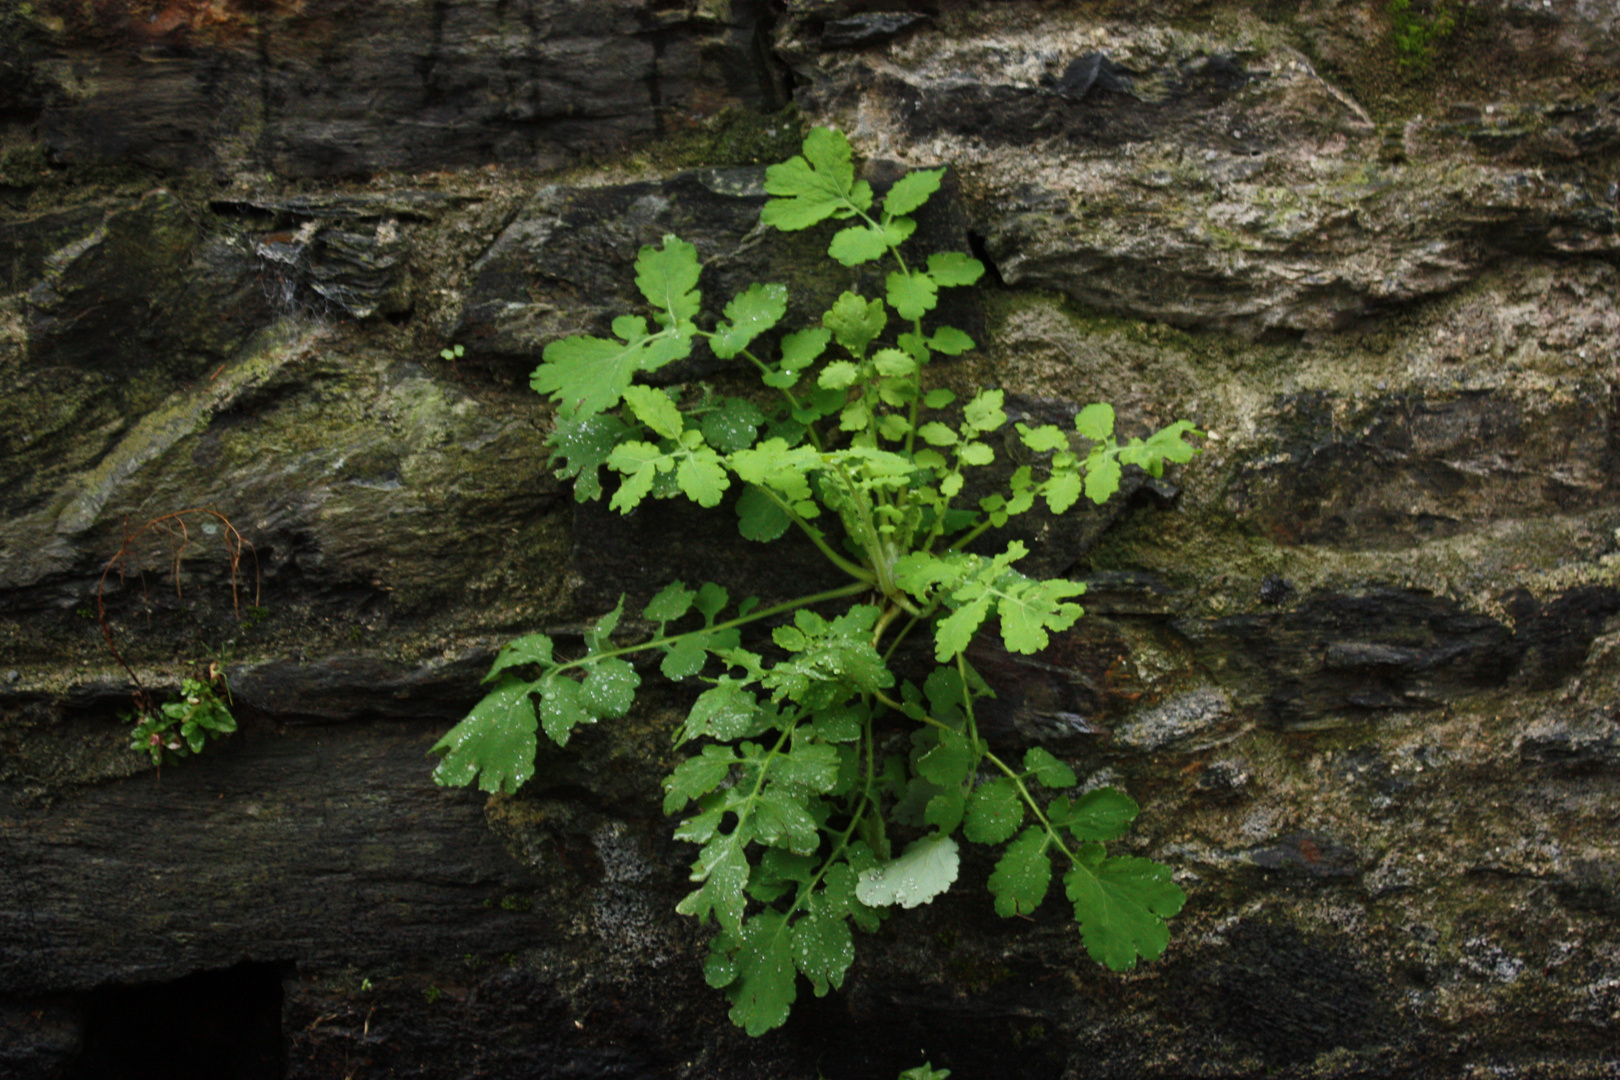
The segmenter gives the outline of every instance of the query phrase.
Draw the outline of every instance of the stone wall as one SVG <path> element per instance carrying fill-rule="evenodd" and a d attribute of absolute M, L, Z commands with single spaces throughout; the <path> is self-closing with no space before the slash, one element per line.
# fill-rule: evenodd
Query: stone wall
<path fill-rule="evenodd" d="M 240 1076 L 885 1077 L 928 1057 L 961 1077 L 1613 1077 L 1620 1010 L 1620 516 L 1614 415 L 1620 315 L 1620 24 L 1605 4 L 1472 0 L 1451 34 L 1402 52 L 1382 3 L 716 2 L 709 0 L 31 0 L 0 12 L 0 635 L 0 1064 L 20 1077 L 116 1075 L 111 1015 L 150 1000 L 156 1032 L 181 1030 L 198 992 L 264 1002 L 281 1040 L 218 1069 Z M 702 933 L 674 914 L 691 850 L 671 839 L 658 788 L 686 687 L 656 686 L 628 720 L 583 734 L 512 798 L 435 789 L 426 750 L 469 706 L 494 649 L 520 631 L 573 632 L 623 593 L 641 601 L 674 576 L 780 597 L 802 591 L 815 552 L 747 544 L 719 517 L 662 504 L 626 520 L 573 496 L 546 468 L 548 409 L 526 386 L 544 344 L 625 309 L 636 249 L 672 231 L 697 244 L 711 297 L 755 280 L 787 280 L 804 313 L 835 293 L 810 235 L 758 243 L 762 164 L 787 156 L 811 123 L 848 131 L 871 177 L 949 165 L 948 197 L 921 223 L 926 237 L 980 254 L 995 280 L 950 313 L 984 345 L 941 370 L 950 386 L 1001 385 L 1017 414 L 1055 420 L 1102 398 L 1137 428 L 1186 416 L 1210 432 L 1205 455 L 1095 511 L 1023 525 L 1036 570 L 1088 582 L 1087 617 L 1038 658 L 975 654 L 1001 695 L 990 721 L 998 747 L 1041 740 L 1090 778 L 1124 785 L 1146 808 L 1128 845 L 1174 866 L 1191 897 L 1165 959 L 1122 977 L 1091 965 L 1057 903 L 1028 920 L 997 920 L 971 860 L 956 891 L 865 939 L 843 992 L 800 1002 L 787 1028 L 750 1041 L 701 979 Z M 229 670 L 241 732 L 160 774 L 125 747 L 129 681 L 102 641 L 97 601 L 142 682 L 165 690 L 210 655 Z M 138 534 L 146 522 L 193 506 L 218 509 L 252 545 L 235 568 L 213 518 Z M 726 383 L 725 365 L 697 356 L 671 377 Z"/>

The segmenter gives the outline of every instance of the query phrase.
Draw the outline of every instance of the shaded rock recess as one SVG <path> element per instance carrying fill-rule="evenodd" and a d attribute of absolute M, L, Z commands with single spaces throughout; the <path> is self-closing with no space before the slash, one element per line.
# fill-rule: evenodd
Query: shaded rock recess
<path fill-rule="evenodd" d="M 240 1000 L 237 1047 L 172 1044 L 220 1077 L 886 1077 L 925 1060 L 972 1078 L 1591 1078 L 1620 1076 L 1620 396 L 1620 18 L 1586 0 L 1199 2 L 624 0 L 32 0 L 0 9 L 0 1041 L 0 1074 L 31 1078 L 146 1075 L 117 1049 L 142 1001 L 165 1026 Z M 701 979 L 704 932 L 674 914 L 691 858 L 659 806 L 672 729 L 693 687 L 653 684 L 634 715 L 541 754 L 536 777 L 511 798 L 434 787 L 427 748 L 466 711 L 499 644 L 535 628 L 568 636 L 625 593 L 632 608 L 676 576 L 778 599 L 817 584 L 813 550 L 748 544 L 719 516 L 663 504 L 626 519 L 574 496 L 546 467 L 550 410 L 526 385 L 545 345 L 628 308 L 637 248 L 674 232 L 697 245 L 714 306 L 751 281 L 786 281 L 802 321 L 848 285 L 819 255 L 825 236 L 756 234 L 764 172 L 817 123 L 847 131 L 874 183 L 922 166 L 951 169 L 918 242 L 978 253 L 994 280 L 949 312 L 983 347 L 938 368 L 942 386 L 1001 386 L 1016 418 L 1061 422 L 1091 400 L 1110 400 L 1130 431 L 1187 417 L 1209 432 L 1206 453 L 1159 483 L 1138 476 L 1104 509 L 1019 524 L 1033 570 L 1087 582 L 1086 617 L 1037 657 L 974 653 L 999 696 L 985 724 L 999 751 L 1041 741 L 1092 782 L 1123 785 L 1145 808 L 1127 847 L 1173 865 L 1191 898 L 1164 959 L 1122 976 L 1092 966 L 1054 899 L 1032 919 L 998 920 L 971 858 L 955 891 L 865 939 L 843 991 L 800 1001 L 788 1027 L 750 1041 Z M 209 661 L 229 672 L 240 732 L 162 775 L 127 747 L 128 678 L 102 642 L 97 600 L 142 683 L 163 692 Z M 730 387 L 737 373 L 702 351 L 660 376 Z M 170 514 L 201 506 L 223 513 L 251 546 L 233 554 L 217 519 Z"/>

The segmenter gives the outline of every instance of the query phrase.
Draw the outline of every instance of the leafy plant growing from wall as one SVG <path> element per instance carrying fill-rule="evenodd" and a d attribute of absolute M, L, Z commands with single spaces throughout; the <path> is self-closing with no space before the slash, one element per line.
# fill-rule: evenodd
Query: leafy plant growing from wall
<path fill-rule="evenodd" d="M 797 157 L 768 169 L 763 223 L 790 232 L 836 222 L 827 253 L 847 268 L 887 262 L 881 296 L 843 292 L 816 324 L 779 333 L 789 296 L 782 284 L 754 284 L 729 300 L 713 328 L 705 328 L 696 249 L 672 235 L 639 253 L 636 281 L 652 312 L 613 319 L 612 338 L 577 336 L 550 344 L 531 384 L 558 403 L 553 456 L 581 502 L 603 497 L 602 468 L 618 478 L 608 506 L 627 515 L 648 499 L 685 498 L 714 509 L 732 492 L 742 536 L 768 543 L 795 529 L 850 580 L 844 586 L 766 607 L 712 584 L 670 583 L 640 613 L 657 630 L 637 641 L 618 635 L 624 600 L 585 631 L 583 651 L 565 655 L 549 635 L 534 632 L 504 645 L 486 678 L 487 696 L 436 745 L 438 782 L 512 793 L 533 774 L 538 731 L 562 746 L 580 726 L 626 715 L 642 681 L 630 657 L 658 653 L 662 675 L 703 685 L 674 740 L 692 751 L 664 782 L 666 812 L 683 814 L 676 836 L 699 847 L 680 912 L 717 925 L 704 974 L 730 997 L 732 1020 L 755 1035 L 784 1023 L 803 975 L 818 996 L 840 986 L 854 957 L 854 929 L 873 931 L 893 912 L 933 901 L 957 879 L 961 839 L 1001 851 L 987 885 L 1001 916 L 1028 914 L 1044 901 L 1057 866 L 1088 954 L 1115 971 L 1161 955 L 1184 895 L 1164 865 L 1104 850 L 1129 829 L 1139 807 L 1116 788 L 1079 791 L 1072 768 L 1041 747 L 1006 756 L 981 735 L 977 704 L 993 693 L 966 658 L 975 635 L 995 632 L 1009 651 L 1035 654 L 1081 616 L 1082 583 L 1021 574 L 1022 542 L 987 547 L 995 530 L 1041 503 L 1060 515 L 1083 498 L 1105 502 L 1132 464 L 1154 474 L 1193 455 L 1188 421 L 1121 443 L 1109 405 L 1081 409 L 1072 427 L 1015 425 L 1016 436 L 1040 464 L 1016 467 L 999 493 L 968 500 L 967 476 L 996 462 L 991 436 L 1007 426 L 1001 390 L 982 390 L 967 400 L 923 383 L 929 363 L 976 347 L 966 332 L 931 320 L 943 289 L 974 286 L 985 268 L 959 251 L 909 258 L 903 250 L 945 170 L 912 171 L 880 198 L 855 173 L 850 146 L 839 131 L 815 129 Z M 693 396 L 635 381 L 689 355 L 701 339 L 719 359 L 752 366 L 777 402 Z M 932 668 L 905 678 L 893 663 L 903 641 L 929 636 Z M 755 624 L 770 625 L 769 643 L 742 635 Z"/>
<path fill-rule="evenodd" d="M 1392 38 L 1398 63 L 1409 71 L 1418 74 L 1425 73 L 1432 65 L 1436 46 L 1452 36 L 1466 13 L 1466 0 L 1437 0 L 1427 15 L 1415 10 L 1411 0 L 1388 0 L 1386 11 L 1390 19 Z"/>
<path fill-rule="evenodd" d="M 198 526 L 204 534 L 218 536 L 227 554 L 234 612 L 241 621 L 240 572 L 244 552 L 258 559 L 254 547 L 223 513 L 204 507 L 170 512 L 159 516 L 126 533 L 119 548 L 101 572 L 97 587 L 95 616 L 107 648 L 128 676 L 132 687 L 133 709 L 122 717 L 132 725 L 130 750 L 148 754 L 157 767 L 203 751 L 210 738 L 218 739 L 237 730 L 222 659 L 199 666 L 194 675 L 183 678 L 179 694 L 160 704 L 117 645 L 107 606 L 108 578 L 145 577 L 133 565 L 138 542 L 149 533 L 167 540 L 167 557 L 177 597 L 182 594 L 181 568 L 192 543 L 192 519 L 200 519 Z M 248 612 L 254 621 L 262 617 L 255 574 L 254 598 Z"/>

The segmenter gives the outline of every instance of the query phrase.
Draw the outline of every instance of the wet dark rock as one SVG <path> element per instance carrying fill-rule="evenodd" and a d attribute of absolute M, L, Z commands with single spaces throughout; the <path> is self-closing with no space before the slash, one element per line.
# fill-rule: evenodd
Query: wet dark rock
<path fill-rule="evenodd" d="M 0 265 L 15 284 L 38 278 L 44 271 L 47 257 L 95 233 L 106 219 L 109 208 L 103 204 L 93 203 L 52 213 L 0 222 Z"/>
<path fill-rule="evenodd" d="M 1487 391 L 1395 395 L 1362 402 L 1313 391 L 1277 402 L 1269 435 L 1274 454 L 1241 469 L 1228 495 L 1229 507 L 1282 542 L 1327 544 L 1353 548 L 1385 548 L 1453 535 L 1472 528 L 1485 516 L 1569 513 L 1604 505 L 1614 497 L 1612 403 L 1607 387 L 1593 383 L 1550 403 L 1538 397 Z"/>
<path fill-rule="evenodd" d="M 84 211 L 55 216 L 24 229 L 17 258 L 24 260 L 30 243 L 60 241 L 77 232 L 80 236 L 51 252 L 43 262 L 43 280 L 28 292 L 28 362 L 30 369 L 66 368 L 94 371 L 122 381 L 137 371 L 160 370 L 174 377 L 201 374 L 203 365 L 226 358 L 269 313 L 249 255 L 224 237 L 204 238 L 190 211 L 171 193 L 159 189 L 135 202 L 107 206 L 95 223 Z"/>
<path fill-rule="evenodd" d="M 705 115 L 722 103 L 774 107 L 777 77 L 758 45 L 767 13 L 762 3 L 735 3 L 723 19 L 626 0 L 546 0 L 518 8 L 491 0 L 409 3 L 345 11 L 340 19 L 280 3 L 193 21 L 188 8 L 156 21 L 122 0 L 98 12 L 99 47 L 59 34 L 52 66 L 33 69 L 48 83 L 40 123 L 53 158 L 63 163 L 134 162 L 161 170 L 205 169 L 223 172 L 270 168 L 282 176 L 365 176 L 389 169 L 416 170 L 505 162 L 539 168 L 563 166 L 583 155 L 646 141 L 684 118 Z M 74 72 L 94 65 L 96 78 L 76 93 Z"/>
<path fill-rule="evenodd" d="M 927 15 L 911 12 L 870 12 L 827 21 L 823 25 L 819 39 L 822 47 L 828 49 L 853 48 L 882 43 L 893 39 L 906 30 L 927 20 Z"/>
<path fill-rule="evenodd" d="M 356 318 L 401 314 L 410 308 L 410 278 L 406 261 L 407 248 L 398 223 L 390 218 L 366 232 L 308 224 L 295 232 L 279 232 L 263 236 L 253 248 L 261 263 L 261 271 L 281 308 L 289 310 L 312 300 L 334 312 Z"/>
<path fill-rule="evenodd" d="M 1170 699 L 1156 706 L 1133 715 L 1114 729 L 1114 745 L 1140 752 L 1151 753 L 1182 745 L 1208 732 L 1231 716 L 1231 703 L 1220 691 L 1212 687 L 1204 687 Z"/>
<path fill-rule="evenodd" d="M 1198 792 L 1214 799 L 1227 800 L 1239 798 L 1250 785 L 1253 778 L 1250 770 L 1240 761 L 1221 759 L 1212 762 L 1199 772 L 1196 787 Z"/>
<path fill-rule="evenodd" d="M 1088 613 L 1100 615 L 1131 616 L 1161 616 L 1173 614 L 1178 606 L 1176 591 L 1154 575 L 1141 571 L 1101 571 L 1085 576 L 1086 592 L 1080 601 Z"/>
<path fill-rule="evenodd" d="M 1346 880 L 1356 878 L 1363 868 L 1363 858 L 1351 848 L 1325 835 L 1303 832 L 1285 836 L 1274 843 L 1251 849 L 1245 853 L 1249 861 L 1261 869 L 1307 880 Z"/>
<path fill-rule="evenodd" d="M 168 982 L 106 985 L 76 997 L 83 1014 L 83 1045 L 62 1074 L 63 1080 L 87 1080 L 165 1075 L 230 1077 L 234 1080 L 283 1080 L 287 1073 L 286 1048 L 282 1028 L 282 978 L 289 966 L 275 963 L 242 963 L 223 970 L 201 971 Z"/>
<path fill-rule="evenodd" d="M 683 499 L 658 501 L 627 517 L 608 507 L 608 497 L 574 506 L 570 569 L 582 582 L 576 594 L 585 610 L 609 610 L 617 601 L 626 580 L 665 581 L 685 577 L 693 582 L 712 581 L 727 588 L 735 602 L 750 594 L 779 600 L 836 588 L 847 581 L 838 569 L 822 559 L 807 539 L 793 535 L 768 545 L 745 540 L 735 530 L 734 491 L 722 505 L 724 531 L 713 530 L 714 512 L 705 511 Z M 644 597 L 633 597 L 627 607 L 633 612 L 651 598 L 651 591 Z"/>
<path fill-rule="evenodd" d="M 493 658 L 493 653 L 475 653 L 450 662 L 414 667 L 366 656 L 331 656 L 309 661 L 275 661 L 230 671 L 231 692 L 244 706 L 284 722 L 333 724 L 375 719 L 440 718 L 464 713 L 479 697 L 478 684 Z"/>
<path fill-rule="evenodd" d="M 1310 595 L 1289 610 L 1217 619 L 1201 625 L 1179 623 L 1214 669 L 1264 692 L 1264 712 L 1270 722 L 1284 726 L 1306 725 L 1386 709 L 1431 708 L 1460 695 L 1507 683 L 1526 645 L 1502 624 L 1467 612 L 1454 600 L 1393 589 L 1375 589 L 1357 594 Z"/>
<path fill-rule="evenodd" d="M 1606 617 L 1620 611 L 1620 591 L 1597 586 L 1574 589 L 1543 604 L 1531 603 L 1513 630 L 1489 618 L 1467 612 L 1455 600 L 1399 590 L 1375 589 L 1356 594 L 1316 594 L 1281 612 L 1227 617 L 1202 624 L 1179 623 L 1209 664 L 1254 687 L 1266 686 L 1264 710 L 1271 722 L 1286 726 L 1305 725 L 1385 710 L 1431 708 L 1473 692 L 1517 682 L 1548 688 L 1575 674 Z"/>
<path fill-rule="evenodd" d="M 1091 52 L 1070 61 L 1049 85 L 1027 88 L 997 82 L 957 79 L 955 85 L 931 87 L 927 93 L 899 79 L 879 77 L 867 92 L 890 101 L 907 119 L 907 135 L 918 140 L 945 133 L 999 142 L 1030 136 L 1055 137 L 1100 148 L 1146 139 L 1172 128 L 1194 126 L 1201 136 L 1215 136 L 1215 126 L 1203 114 L 1242 86 L 1248 77 L 1228 59 L 1218 63 L 1206 62 L 1176 70 L 1153 73 L 1162 91 L 1149 96 L 1137 94 L 1136 86 L 1145 76 L 1117 64 L 1102 52 Z M 1228 139 L 1220 141 L 1229 148 L 1242 148 Z"/>
<path fill-rule="evenodd" d="M 58 1001 L 40 1002 L 14 1003 L 0 1002 L 0 1068 L 4 1068 L 6 1076 L 20 1080 L 58 1080 L 82 1047 L 82 1020 L 77 1010 Z"/>
<path fill-rule="evenodd" d="M 1098 739 L 1127 714 L 1145 690 L 1124 664 L 1132 649 L 1117 627 L 1102 619 L 1086 619 L 1069 631 L 1054 635 L 1049 648 L 1034 656 L 1009 653 L 993 635 L 980 635 L 968 653 L 969 660 L 994 690 L 997 697 L 982 703 L 981 728 L 998 748 L 1021 750 L 1031 745 L 1042 744 L 1059 753 L 1093 753 Z M 919 665 L 918 675 L 926 675 L 927 664 Z"/>
<path fill-rule="evenodd" d="M 1274 606 L 1284 603 L 1295 591 L 1294 586 L 1280 575 L 1268 574 L 1262 580 L 1260 590 L 1260 598 L 1263 603 Z"/>
<path fill-rule="evenodd" d="M 21 806 L 13 789 L 0 792 L 7 870 L 0 878 L 0 994 L 82 991 L 108 982 L 164 981 L 248 959 L 367 966 L 470 952 L 500 954 L 525 944 L 524 918 L 482 901 L 528 888 L 529 877 L 485 830 L 482 797 L 435 787 L 423 757 L 446 723 L 442 718 L 286 732 L 248 728 L 182 767 L 106 783 L 49 809 Z M 131 925 L 140 927 L 111 948 L 112 934 Z M 101 739 L 116 741 L 123 732 L 102 727 Z"/>
<path fill-rule="evenodd" d="M 214 199 L 210 204 L 216 209 L 235 212 L 258 211 L 299 223 L 306 220 L 364 220 L 402 218 L 430 221 L 456 206 L 475 200 L 471 197 L 436 191 L 416 191 L 405 189 L 374 193 L 306 193 L 282 197 L 268 196 Z"/>
<path fill-rule="evenodd" d="M 1445 660 L 1444 654 L 1433 654 L 1423 650 L 1375 643 L 1351 642 L 1334 642 L 1327 647 L 1323 662 L 1324 668 L 1328 670 L 1355 671 L 1359 669 L 1372 670 L 1397 670 L 1420 671 L 1433 666 L 1437 660 Z"/>
<path fill-rule="evenodd" d="M 975 187 L 986 251 L 1007 284 L 1061 291 L 1092 307 L 1126 316 L 1263 336 L 1340 329 L 1464 287 L 1507 259 L 1526 254 L 1614 252 L 1616 211 L 1604 192 L 1613 179 L 1599 152 L 1587 156 L 1577 136 L 1595 144 L 1608 139 L 1610 105 L 1595 107 L 1589 120 L 1541 120 L 1546 147 L 1565 146 L 1579 166 L 1549 177 L 1530 163 L 1557 155 L 1552 148 L 1472 160 L 1467 176 L 1434 167 L 1465 136 L 1433 131 L 1420 119 L 1406 131 L 1398 167 L 1367 172 L 1383 137 L 1369 112 L 1291 49 L 1256 35 L 1234 49 L 1228 36 L 1191 34 L 1172 41 L 1128 30 L 1111 35 L 1109 48 L 1063 54 L 1053 41 L 1071 40 L 1071 20 L 1054 12 L 1048 19 L 985 30 L 996 46 L 979 49 L 972 35 L 916 33 L 903 60 L 873 65 L 807 48 L 788 52 L 805 82 L 799 98 L 815 111 L 878 127 L 874 139 L 912 147 L 921 160 L 953 158 Z M 1263 192 L 1286 191 L 1279 203 Z"/>
<path fill-rule="evenodd" d="M 1573 909 L 1593 912 L 1612 917 L 1620 915 L 1620 860 L 1580 860 L 1573 863 L 1569 871 L 1554 886 L 1561 902 Z"/>
<path fill-rule="evenodd" d="M 1242 921 L 1227 938 L 1226 946 L 1192 977 L 1208 991 L 1203 1001 L 1186 1003 L 1197 1016 L 1210 1015 L 1220 1032 L 1274 1068 L 1302 1065 L 1330 1047 L 1345 1051 L 1387 1040 L 1393 1023 L 1380 1000 L 1377 975 L 1340 943 L 1308 938 L 1291 927 L 1251 919 Z"/>
<path fill-rule="evenodd" d="M 1132 87 L 1130 72 L 1114 63 L 1103 52 L 1092 52 L 1072 61 L 1056 81 L 1054 88 L 1059 96 L 1074 102 L 1082 101 L 1093 89 L 1118 94 L 1130 94 Z"/>
<path fill-rule="evenodd" d="M 1519 623 L 1516 638 L 1524 652 L 1516 678 L 1536 688 L 1550 689 L 1559 685 L 1580 669 L 1596 636 L 1608 628 L 1608 621 L 1620 611 L 1620 591 L 1605 585 L 1590 585 L 1570 589 L 1542 604 L 1516 590 L 1504 596 Z"/>
<path fill-rule="evenodd" d="M 1620 723 L 1612 707 L 1580 710 L 1562 707 L 1551 710 L 1526 729 L 1519 743 L 1519 756 L 1524 763 L 1564 774 L 1620 773 Z"/>

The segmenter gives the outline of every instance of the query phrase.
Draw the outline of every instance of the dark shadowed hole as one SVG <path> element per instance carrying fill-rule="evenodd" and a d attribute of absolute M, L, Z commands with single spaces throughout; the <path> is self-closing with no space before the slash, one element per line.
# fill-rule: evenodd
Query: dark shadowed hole
<path fill-rule="evenodd" d="M 1065 1070 L 1068 1042 L 1040 1018 L 1049 993 L 1024 980 L 1009 978 L 1005 983 L 972 995 L 971 1002 L 929 1000 L 926 996 L 900 997 L 872 995 L 853 1009 L 847 995 L 835 993 L 818 999 L 801 992 L 783 1034 L 813 1056 L 819 1075 L 829 1078 L 871 1077 L 884 1080 L 927 1061 L 936 1069 L 948 1068 L 962 1080 L 1058 1080 Z"/>
<path fill-rule="evenodd" d="M 171 982 L 106 986 L 84 995 L 84 1039 L 82 1052 L 64 1074 L 66 1080 L 281 1080 L 286 1073 L 285 1044 L 281 1030 L 282 982 L 288 964 L 245 962 L 228 969 L 196 973 Z"/>

